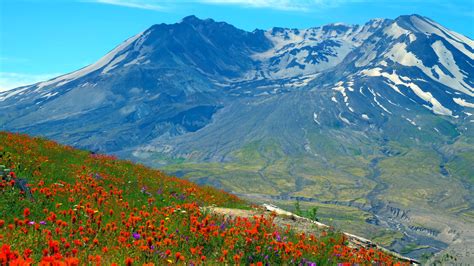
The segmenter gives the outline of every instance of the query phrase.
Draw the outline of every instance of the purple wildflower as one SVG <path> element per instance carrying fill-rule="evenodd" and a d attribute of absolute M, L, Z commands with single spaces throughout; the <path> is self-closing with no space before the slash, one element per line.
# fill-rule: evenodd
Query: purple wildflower
<path fill-rule="evenodd" d="M 137 232 L 133 232 L 135 233 L 132 233 L 132 237 L 137 240 L 140 239 L 140 234 L 137 233 Z"/>
<path fill-rule="evenodd" d="M 279 243 L 281 241 L 281 237 L 280 234 L 277 233 L 276 238 L 276 239 Z"/>
<path fill-rule="evenodd" d="M 224 231 L 226 227 L 226 222 L 222 222 L 220 226 L 219 227 L 219 231 Z"/>
<path fill-rule="evenodd" d="M 40 221 L 39 224 L 42 225 L 46 225 L 46 221 Z"/>

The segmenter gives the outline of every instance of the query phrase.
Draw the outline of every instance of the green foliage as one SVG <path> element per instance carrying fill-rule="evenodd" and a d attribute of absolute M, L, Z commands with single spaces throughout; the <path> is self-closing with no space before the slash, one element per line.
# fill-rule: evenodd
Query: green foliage
<path fill-rule="evenodd" d="M 317 214 L 318 214 L 318 208 L 316 207 L 311 207 L 310 209 L 306 210 L 302 210 L 300 204 L 300 202 L 301 201 L 297 200 L 294 205 L 295 210 L 295 214 L 299 216 L 307 218 L 314 221 L 319 221 Z"/>
<path fill-rule="evenodd" d="M 295 214 L 300 215 L 298 216 L 303 216 L 303 213 L 300 206 L 300 202 L 298 199 L 295 203 Z"/>

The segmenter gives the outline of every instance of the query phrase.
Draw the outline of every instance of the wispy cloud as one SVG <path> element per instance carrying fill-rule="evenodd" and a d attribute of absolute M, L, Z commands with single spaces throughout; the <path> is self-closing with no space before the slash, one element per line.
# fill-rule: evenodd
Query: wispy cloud
<path fill-rule="evenodd" d="M 90 2 L 136 8 L 160 11 L 181 5 L 198 4 L 221 5 L 230 5 L 251 8 L 258 8 L 273 9 L 289 11 L 309 11 L 317 9 L 337 7 L 346 4 L 373 1 L 377 0 L 80 0 L 86 2 Z"/>
<path fill-rule="evenodd" d="M 223 0 L 201 0 L 197 2 L 209 4 L 226 5 L 235 5 L 244 7 L 257 8 L 267 8 L 283 10 L 308 10 L 310 2 L 314 1 L 303 1 L 281 0 L 227 0 L 229 1 Z"/>
<path fill-rule="evenodd" d="M 1 55 L 0 58 L 0 64 L 5 63 L 24 63 L 29 61 L 28 59 L 24 58 L 14 57 L 10 57 Z"/>
<path fill-rule="evenodd" d="M 198 0 L 197 2 L 209 4 L 230 5 L 236 5 L 244 7 L 257 8 L 265 8 L 282 10 L 293 11 L 309 11 L 313 10 L 317 8 L 328 8 L 337 7 L 341 5 L 353 3 L 357 3 L 371 1 L 369 0 Z"/>
<path fill-rule="evenodd" d="M 145 9 L 150 10 L 161 11 L 165 8 L 164 7 L 160 2 L 168 2 L 166 1 L 159 1 L 147 0 L 149 1 L 143 0 L 87 0 L 84 2 L 93 2 L 97 3 L 113 5 L 134 8 Z"/>
<path fill-rule="evenodd" d="M 59 73 L 43 74 L 30 74 L 10 72 L 0 72 L 0 92 L 5 91 L 22 86 L 33 84 L 38 82 L 47 80 L 60 75 Z"/>

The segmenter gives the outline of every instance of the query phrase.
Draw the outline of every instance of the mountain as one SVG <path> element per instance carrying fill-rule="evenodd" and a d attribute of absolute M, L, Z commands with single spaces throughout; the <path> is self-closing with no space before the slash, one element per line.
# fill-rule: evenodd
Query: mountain
<path fill-rule="evenodd" d="M 246 32 L 226 23 L 190 16 L 173 25 L 155 25 L 125 41 L 95 63 L 77 71 L 43 82 L 0 93 L 0 128 L 48 137 L 76 147 L 113 154 L 150 165 L 201 184 L 209 184 L 257 201 L 270 201 L 285 207 L 300 199 L 307 207 L 318 206 L 323 219 L 333 218 L 336 224 L 381 241 L 389 248 L 414 256 L 450 249 L 456 252 L 474 242 L 474 199 L 473 194 L 474 124 L 474 41 L 450 30 L 425 17 L 411 15 L 390 19 L 374 19 L 363 25 L 349 25 L 338 23 L 307 29 L 276 28 Z"/>

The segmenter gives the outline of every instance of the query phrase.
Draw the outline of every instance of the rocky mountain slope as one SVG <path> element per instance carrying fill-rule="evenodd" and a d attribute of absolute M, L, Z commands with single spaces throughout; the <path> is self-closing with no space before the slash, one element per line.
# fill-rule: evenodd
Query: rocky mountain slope
<path fill-rule="evenodd" d="M 374 19 L 363 25 L 332 24 L 308 29 L 276 28 L 246 32 L 226 23 L 190 16 L 173 25 L 158 24 L 128 39 L 94 64 L 51 80 L 0 93 L 0 128 L 44 136 L 85 149 L 110 153 L 158 167 L 176 175 L 221 188 L 258 201 L 268 200 L 284 205 L 299 199 L 309 206 L 318 206 L 323 216 L 334 217 L 336 223 L 348 225 L 370 238 L 379 237 L 389 247 L 412 256 L 439 251 L 451 246 L 473 242 L 474 211 L 473 207 L 474 117 L 474 41 L 450 30 L 425 17 L 412 15 L 389 19 Z"/>

